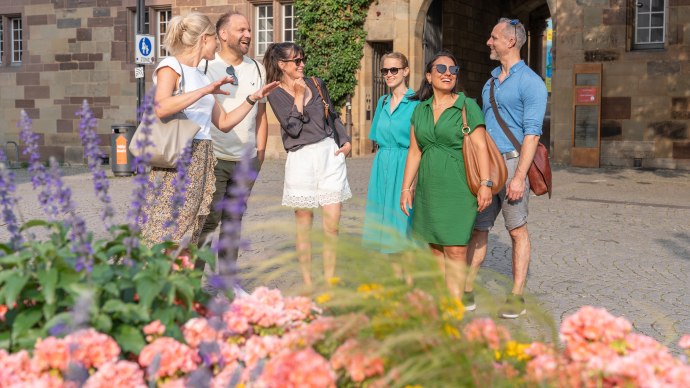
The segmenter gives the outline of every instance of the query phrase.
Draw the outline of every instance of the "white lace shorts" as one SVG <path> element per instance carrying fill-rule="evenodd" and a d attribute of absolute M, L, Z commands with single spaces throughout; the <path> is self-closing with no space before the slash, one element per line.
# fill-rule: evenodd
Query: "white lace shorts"
<path fill-rule="evenodd" d="M 344 154 L 334 155 L 338 148 L 332 137 L 328 137 L 318 142 L 305 146 L 295 151 L 288 152 L 285 168 L 285 178 L 282 205 L 297 208 L 315 208 L 325 205 L 339 203 L 351 198 L 352 194 L 347 179 L 347 169 Z"/>

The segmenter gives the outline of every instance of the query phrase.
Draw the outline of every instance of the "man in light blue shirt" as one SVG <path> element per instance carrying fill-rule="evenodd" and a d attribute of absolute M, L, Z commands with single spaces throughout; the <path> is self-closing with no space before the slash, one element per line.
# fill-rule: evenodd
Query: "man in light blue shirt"
<path fill-rule="evenodd" d="M 466 282 L 464 299 L 467 309 L 474 310 L 473 282 L 487 252 L 488 233 L 501 211 L 512 241 L 513 285 L 512 291 L 499 311 L 499 316 L 503 318 L 516 318 L 526 312 L 523 294 L 530 258 L 531 245 L 527 228 L 529 189 L 527 173 L 532 163 L 538 144 L 547 103 L 547 91 L 543 80 L 520 59 L 520 50 L 526 41 L 525 27 L 517 20 L 502 18 L 493 29 L 487 44 L 491 51 L 490 58 L 500 61 L 500 66 L 492 71 L 492 77 L 483 88 L 482 96 L 486 127 L 506 161 L 508 178 L 502 191 L 494 197 L 490 206 L 477 215 L 472 238 L 469 243 L 467 256 L 470 267 Z M 492 86 L 498 113 L 521 146 L 517 149 L 505 134 L 494 111 L 491 100 Z"/>

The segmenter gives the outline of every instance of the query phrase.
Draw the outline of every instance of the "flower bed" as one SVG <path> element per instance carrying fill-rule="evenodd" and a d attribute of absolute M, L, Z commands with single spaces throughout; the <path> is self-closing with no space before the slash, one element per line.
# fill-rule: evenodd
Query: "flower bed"
<path fill-rule="evenodd" d="M 161 387 L 205 386 L 214 387 L 242 386 L 263 387 L 315 387 L 356 386 L 379 387 L 413 385 L 404 381 L 403 373 L 408 357 L 404 354 L 391 354 L 386 351 L 386 336 L 378 337 L 368 330 L 376 314 L 331 316 L 324 315 L 319 307 L 306 297 L 283 297 L 279 291 L 261 287 L 248 297 L 228 303 L 216 299 L 209 307 L 207 316 L 190 319 L 182 327 L 184 342 L 164 335 L 166 328 L 157 320 L 142 329 L 148 343 L 136 357 L 125 360 L 119 346 L 113 338 L 90 329 L 81 329 L 62 338 L 48 337 L 37 341 L 31 354 L 25 350 L 12 354 L 0 350 L 0 387 L 40 386 L 45 387 L 65 387 L 75 383 L 90 387 L 143 387 L 152 382 Z M 566 348 L 560 350 L 551 345 L 540 343 L 525 344 L 514 341 L 506 329 L 487 317 L 453 324 L 457 332 L 446 333 L 446 344 L 436 343 L 426 348 L 429 353 L 437 352 L 440 347 L 450 352 L 445 355 L 461 357 L 455 350 L 469 351 L 473 360 L 472 367 L 458 372 L 469 375 L 472 384 L 480 386 L 503 381 L 517 384 L 557 386 L 649 386 L 690 387 L 690 368 L 684 359 L 673 357 L 666 348 L 651 338 L 633 333 L 629 321 L 611 315 L 602 309 L 583 307 L 580 311 L 564 320 L 559 333 Z M 432 296 L 424 294 L 426 312 L 444 313 Z M 690 351 L 690 336 L 684 336 L 679 345 Z M 423 292 L 415 289 L 406 295 L 419 298 Z M 447 362 L 441 360 L 437 367 L 452 365 L 452 358 Z M 420 378 L 416 383 L 422 386 L 433 382 Z M 437 318 L 431 316 L 426 322 L 429 329 Z M 409 356 L 414 357 L 414 345 Z"/>

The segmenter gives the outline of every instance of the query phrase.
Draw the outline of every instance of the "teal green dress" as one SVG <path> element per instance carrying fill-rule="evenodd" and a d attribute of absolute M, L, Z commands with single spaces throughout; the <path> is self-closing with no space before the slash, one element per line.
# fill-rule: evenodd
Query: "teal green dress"
<path fill-rule="evenodd" d="M 468 125 L 472 132 L 477 126 L 484 125 L 484 119 L 481 110 L 475 101 L 466 97 L 463 93 L 458 93 L 458 97 L 453 106 L 445 109 L 434 126 L 432 101 L 433 97 L 419 104 L 411 118 L 415 136 L 422 153 L 413 205 L 412 229 L 415 236 L 426 242 L 446 246 L 467 245 L 470 239 L 477 212 L 477 201 L 468 188 L 462 151 L 463 137 L 461 130 L 462 122 L 461 110 L 464 102 L 466 106 Z"/>
<path fill-rule="evenodd" d="M 410 88 L 405 96 L 391 113 L 391 95 L 384 95 L 379 99 L 370 132 L 369 138 L 377 143 L 379 148 L 373 162 L 368 189 L 363 231 L 363 242 L 366 247 L 377 250 L 383 253 L 394 253 L 405 249 L 408 238 L 410 223 L 409 218 L 399 209 L 400 197 L 405 164 L 410 142 L 410 121 L 412 113 L 419 102 L 408 100 L 415 92 Z"/>

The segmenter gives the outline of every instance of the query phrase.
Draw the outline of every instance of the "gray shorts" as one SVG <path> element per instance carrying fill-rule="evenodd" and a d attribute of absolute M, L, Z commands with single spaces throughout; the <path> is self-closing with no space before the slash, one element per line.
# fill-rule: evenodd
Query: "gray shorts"
<path fill-rule="evenodd" d="M 493 197 L 491 205 L 483 211 L 478 214 L 475 221 L 474 229 L 481 231 L 488 231 L 493 227 L 498 214 L 502 211 L 506 229 L 510 231 L 527 223 L 528 211 L 528 204 L 530 192 L 529 181 L 525 177 L 525 192 L 522 198 L 517 201 L 510 201 L 506 200 L 506 186 L 498 194 Z M 514 158 L 506 160 L 508 172 L 507 183 L 512 179 L 518 164 L 519 158 Z"/>

